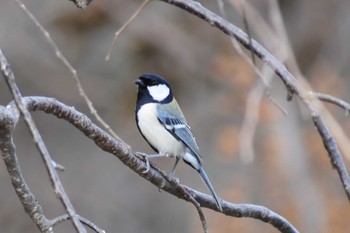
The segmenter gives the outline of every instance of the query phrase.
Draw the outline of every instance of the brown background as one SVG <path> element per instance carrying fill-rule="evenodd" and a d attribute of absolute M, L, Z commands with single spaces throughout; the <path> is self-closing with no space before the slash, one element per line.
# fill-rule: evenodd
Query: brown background
<path fill-rule="evenodd" d="M 117 133 L 137 151 L 152 152 L 137 131 L 134 120 L 134 106 L 136 95 L 136 88 L 133 82 L 142 73 L 151 72 L 163 75 L 172 83 L 175 94 L 195 134 L 205 160 L 205 168 L 220 197 L 235 203 L 249 203 L 263 205 L 287 218 L 302 233 L 345 233 L 350 232 L 350 207 L 337 174 L 332 168 L 321 141 L 306 112 L 295 98 L 292 102 L 285 102 L 286 92 L 279 79 L 274 80 L 271 91 L 273 96 L 288 112 L 287 118 L 265 98 L 261 104 L 260 119 L 254 141 L 255 159 L 251 164 L 243 163 L 238 150 L 238 135 L 243 121 L 247 95 L 256 78 L 248 65 L 236 54 L 228 38 L 216 29 L 183 11 L 162 2 L 152 1 L 130 26 L 122 34 L 115 45 L 110 62 L 103 61 L 115 32 L 137 8 L 141 2 L 128 0 L 95 0 L 86 11 L 76 9 L 70 1 L 46 1 L 32 0 L 24 2 L 28 8 L 47 29 L 63 53 L 77 70 L 83 86 L 99 112 Z M 81 215 L 91 220 L 108 232 L 136 233 L 163 232 L 203 232 L 195 209 L 191 205 L 163 192 L 139 177 L 114 157 L 103 152 L 67 123 L 42 113 L 33 113 L 34 117 L 49 150 L 56 161 L 65 166 L 66 171 L 60 174 L 63 183 L 75 207 Z M 349 101 L 350 23 L 350 2 L 346 0 L 331 1 L 327 0 L 279 1 L 287 32 L 302 71 L 315 90 L 332 94 Z M 43 35 L 13 0 L 3 0 L 0 9 L 0 46 L 11 64 L 23 95 L 46 96 L 53 97 L 87 114 L 88 110 L 78 91 L 69 71 L 57 58 Z M 45 168 L 24 125 L 21 121 L 15 131 L 15 141 L 21 166 L 28 183 L 48 217 L 56 217 L 64 211 L 52 190 Z M 39 232 L 24 211 L 12 187 L 4 165 L 0 161 L 0 233 Z M 204 209 L 211 232 L 278 232 L 272 226 L 256 220 L 231 218 Z M 207 191 L 199 176 L 189 167 L 181 163 L 176 172 L 182 183 L 202 191 Z M 346 133 L 350 132 L 350 123 L 344 112 L 335 107 L 329 107 Z M 242 19 L 239 13 L 225 1 L 225 9 L 229 19 L 238 26 L 242 26 Z M 269 22 L 269 1 L 250 1 Z M 0 105 L 6 105 L 11 98 L 4 82 L 0 77 Z M 156 159 L 155 163 L 167 171 L 174 163 L 168 159 Z M 203 5 L 219 14 L 216 1 L 200 1 Z M 58 226 L 54 232 L 73 232 L 69 222 Z"/>

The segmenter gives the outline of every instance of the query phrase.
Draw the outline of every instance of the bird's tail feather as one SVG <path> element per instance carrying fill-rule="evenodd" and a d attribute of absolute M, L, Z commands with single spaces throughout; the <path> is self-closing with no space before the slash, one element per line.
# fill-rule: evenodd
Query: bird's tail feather
<path fill-rule="evenodd" d="M 217 207 L 222 213 L 222 208 L 221 203 L 220 203 L 215 191 L 211 183 L 202 166 L 200 166 L 198 170 L 199 173 L 204 182 L 207 186 L 213 197 L 215 201 Z"/>

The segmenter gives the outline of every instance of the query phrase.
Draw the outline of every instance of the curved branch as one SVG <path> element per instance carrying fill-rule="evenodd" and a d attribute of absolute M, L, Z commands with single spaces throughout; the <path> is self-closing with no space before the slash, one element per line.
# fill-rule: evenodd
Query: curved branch
<path fill-rule="evenodd" d="M 341 108 L 345 110 L 347 115 L 350 111 L 350 104 L 340 99 L 330 95 L 322 93 L 314 93 L 314 94 L 319 100 L 330 103 L 336 105 Z"/>
<path fill-rule="evenodd" d="M 52 230 L 50 231 L 50 221 L 44 215 L 42 208 L 34 196 L 31 192 L 28 186 L 25 181 L 21 171 L 15 150 L 15 146 L 12 139 L 12 131 L 16 124 L 19 116 L 19 111 L 12 111 L 0 105 L 0 153 L 4 161 L 8 172 L 17 195 L 19 198 L 23 206 L 25 211 L 34 221 L 41 232 L 53 232 Z"/>
<path fill-rule="evenodd" d="M 308 109 L 314 124 L 321 136 L 329 157 L 338 173 L 349 201 L 350 201 L 350 178 L 347 170 L 343 162 L 341 153 L 335 140 L 328 127 L 320 115 L 316 100 L 313 98 L 309 98 L 310 91 L 301 84 L 288 70 L 285 66 L 268 51 L 254 39 L 249 39 L 248 35 L 239 28 L 204 7 L 198 2 L 191 0 L 159 0 L 178 7 L 204 20 L 212 26 L 217 28 L 229 36 L 237 40 L 241 45 L 255 53 L 259 58 L 273 69 L 277 76 L 281 79 L 288 91 L 287 99 L 291 101 L 293 94 L 297 95 L 301 99 Z M 327 132 L 325 134 L 321 132 Z"/>
<path fill-rule="evenodd" d="M 147 167 L 145 161 L 120 141 L 112 137 L 96 125 L 85 115 L 77 111 L 74 107 L 70 107 L 52 98 L 42 97 L 23 97 L 29 111 L 43 111 L 49 114 L 52 114 L 59 118 L 66 120 L 92 140 L 103 150 L 116 156 L 126 165 L 142 177 L 146 179 L 159 188 L 183 200 L 190 201 L 189 197 L 185 195 L 181 189 L 185 188 L 201 206 L 207 208 L 218 211 L 215 203 L 211 196 L 199 192 L 183 185 L 176 185 L 168 181 L 172 179 L 151 162 L 150 168 L 144 173 Z M 225 201 L 222 204 L 224 214 L 229 216 L 238 217 L 245 217 L 254 218 L 270 224 L 276 228 L 281 232 L 286 233 L 296 233 L 299 231 L 294 227 L 284 218 L 265 207 L 255 205 L 243 204 L 235 204 Z M 14 112 L 18 111 L 14 104 L 13 102 L 6 107 Z"/>
<path fill-rule="evenodd" d="M 106 233 L 105 231 L 89 220 L 81 216 L 77 215 L 77 216 L 82 223 L 87 226 L 91 229 L 97 233 Z M 51 220 L 52 227 L 53 227 L 61 223 L 70 219 L 70 216 L 68 214 L 64 214 L 64 215 L 57 217 Z"/>
<path fill-rule="evenodd" d="M 247 49 L 250 50 L 264 62 L 270 66 L 281 79 L 285 85 L 290 95 L 303 93 L 302 88 L 295 78 L 288 70 L 284 65 L 279 62 L 274 56 L 255 40 L 252 38 L 250 39 L 248 35 L 242 30 L 226 20 L 204 7 L 198 2 L 191 0 L 158 0 L 164 2 L 165 2 L 180 8 L 200 18 L 205 21 L 211 26 L 216 27 L 227 35 L 235 39 L 243 46 Z"/>

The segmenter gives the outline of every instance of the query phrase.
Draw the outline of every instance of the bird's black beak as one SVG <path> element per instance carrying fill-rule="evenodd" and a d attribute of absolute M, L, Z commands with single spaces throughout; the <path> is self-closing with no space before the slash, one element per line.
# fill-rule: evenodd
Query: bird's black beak
<path fill-rule="evenodd" d="M 139 86 L 144 86 L 144 82 L 140 79 L 139 79 L 134 82 L 134 83 Z"/>

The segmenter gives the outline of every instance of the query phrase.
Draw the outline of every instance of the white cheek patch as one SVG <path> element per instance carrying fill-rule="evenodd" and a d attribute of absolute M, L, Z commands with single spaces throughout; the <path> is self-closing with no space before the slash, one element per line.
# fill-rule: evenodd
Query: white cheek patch
<path fill-rule="evenodd" d="M 159 84 L 161 85 L 152 86 L 148 86 L 147 88 L 149 92 L 153 99 L 157 101 L 161 101 L 168 97 L 168 96 L 170 93 L 170 91 L 168 87 L 164 84 Z"/>

